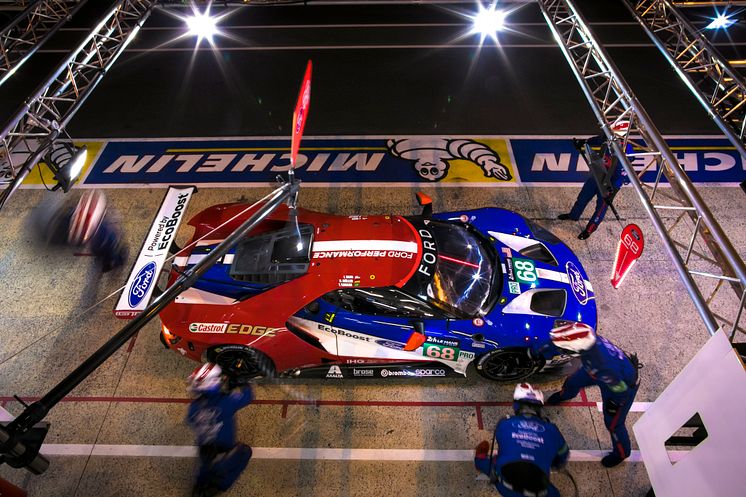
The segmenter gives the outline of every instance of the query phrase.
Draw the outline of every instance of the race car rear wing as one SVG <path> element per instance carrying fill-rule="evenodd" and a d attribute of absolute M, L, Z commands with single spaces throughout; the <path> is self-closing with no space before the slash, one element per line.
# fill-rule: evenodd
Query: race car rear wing
<path fill-rule="evenodd" d="M 149 303 L 157 280 L 167 258 L 181 221 L 192 195 L 196 190 L 195 186 L 175 187 L 171 186 L 168 191 L 145 239 L 114 311 L 115 316 L 122 319 L 131 319 L 137 316 Z"/>

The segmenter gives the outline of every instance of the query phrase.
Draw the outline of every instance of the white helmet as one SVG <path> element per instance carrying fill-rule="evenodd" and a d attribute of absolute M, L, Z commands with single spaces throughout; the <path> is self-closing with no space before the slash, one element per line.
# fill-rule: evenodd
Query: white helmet
<path fill-rule="evenodd" d="M 99 227 L 104 218 L 106 211 L 106 199 L 103 193 L 97 190 L 87 190 L 81 197 L 71 217 L 68 235 L 68 242 L 74 245 L 83 245 L 89 240 Z"/>
<path fill-rule="evenodd" d="M 189 388 L 192 392 L 201 393 L 216 392 L 222 387 L 222 370 L 219 365 L 212 363 L 206 363 L 195 369 L 188 379 L 189 384 Z"/>
<path fill-rule="evenodd" d="M 514 401 L 542 405 L 544 404 L 544 396 L 541 390 L 535 389 L 529 383 L 520 383 L 516 385 L 513 397 Z"/>
<path fill-rule="evenodd" d="M 554 345 L 561 349 L 577 353 L 580 353 L 591 349 L 594 345 L 596 341 L 596 336 L 593 328 L 585 323 L 575 322 L 570 322 L 553 328 L 550 332 L 550 337 Z"/>
<path fill-rule="evenodd" d="M 611 129 L 614 134 L 619 137 L 623 137 L 627 134 L 630 125 L 630 121 L 626 120 L 622 120 L 615 123 L 611 126 Z"/>

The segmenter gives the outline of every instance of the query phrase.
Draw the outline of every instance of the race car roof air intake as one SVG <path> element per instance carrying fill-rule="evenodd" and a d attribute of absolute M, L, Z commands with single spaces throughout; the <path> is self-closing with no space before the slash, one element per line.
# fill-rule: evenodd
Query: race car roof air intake
<path fill-rule="evenodd" d="M 307 273 L 310 262 L 310 252 L 314 226 L 306 224 L 300 224 L 298 229 L 293 226 L 285 227 L 281 229 L 249 238 L 237 246 L 234 258 L 230 268 L 230 278 L 245 282 L 265 284 L 277 284 L 285 282 Z"/>

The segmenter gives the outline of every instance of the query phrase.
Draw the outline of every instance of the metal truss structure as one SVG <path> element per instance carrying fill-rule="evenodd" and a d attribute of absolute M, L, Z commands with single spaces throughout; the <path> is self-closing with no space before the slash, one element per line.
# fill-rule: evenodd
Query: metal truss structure
<path fill-rule="evenodd" d="M 63 134 L 66 125 L 131 41 L 149 15 L 158 0 L 117 0 L 82 43 L 67 57 L 21 106 L 0 131 L 0 183 L 6 183 L 5 189 L 0 195 L 0 209 L 57 138 Z"/>
<path fill-rule="evenodd" d="M 736 147 L 746 161 L 746 146 L 744 142 L 746 117 L 746 82 L 731 66 L 726 58 L 722 56 L 702 33 L 676 8 L 670 0 L 625 0 L 624 3 L 641 26 L 717 125 Z"/>
<path fill-rule="evenodd" d="M 81 6 L 85 4 L 86 0 L 37 0 L 0 31 L 0 86 L 47 41 Z"/>
<path fill-rule="evenodd" d="M 647 113 L 603 48 L 596 39 L 578 10 L 570 0 L 537 0 L 540 8 L 616 155 L 625 169 L 631 182 L 666 249 L 708 331 L 712 335 L 722 326 L 730 329 L 731 342 L 734 337 L 746 299 L 746 268 L 731 243 L 698 193 Z M 724 283 L 730 283 L 736 292 L 736 307 L 730 302 L 726 305 L 727 313 L 735 309 L 735 315 L 728 319 L 719 312 L 720 302 L 715 299 Z M 622 121 L 629 121 L 629 130 L 623 138 L 616 137 L 610 127 Z M 639 136 L 642 140 L 633 142 L 636 147 L 644 151 L 631 157 L 625 154 L 627 142 Z M 660 213 L 672 211 L 682 213 L 671 226 L 666 226 Z M 642 182 L 643 174 L 657 165 L 656 181 L 651 185 Z M 706 255 L 694 249 L 699 234 L 711 255 Z M 635 170 L 632 161 L 642 157 L 649 160 L 639 173 Z M 659 189 L 662 172 L 672 187 L 666 191 Z M 686 231 L 686 218 L 691 220 L 694 228 L 683 237 L 681 231 Z M 657 195 L 670 201 L 669 205 L 653 203 Z M 703 291 L 709 294 L 707 298 L 703 297 Z M 732 298 L 733 294 L 728 291 L 727 296 Z"/>

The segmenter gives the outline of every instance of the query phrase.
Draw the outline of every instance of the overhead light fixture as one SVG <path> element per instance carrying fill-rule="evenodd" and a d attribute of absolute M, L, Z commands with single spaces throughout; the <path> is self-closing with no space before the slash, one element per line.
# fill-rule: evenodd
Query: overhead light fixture
<path fill-rule="evenodd" d="M 717 16 L 704 28 L 712 30 L 721 28 L 726 29 L 732 25 L 737 21 L 730 16 L 723 14 L 718 13 Z"/>
<path fill-rule="evenodd" d="M 209 43 L 213 44 L 213 37 L 220 33 L 217 24 L 218 18 L 211 16 L 208 7 L 204 12 L 194 11 L 194 15 L 185 18 L 189 34 L 197 37 L 197 44 L 198 46 L 202 39 L 206 39 Z"/>
<path fill-rule="evenodd" d="M 476 33 L 481 35 L 481 43 L 488 35 L 493 41 L 497 42 L 497 32 L 503 30 L 505 26 L 505 21 L 507 13 L 496 8 L 496 0 L 486 8 L 479 2 L 479 10 L 475 15 L 471 16 L 472 22 L 472 26 L 471 33 Z"/>
<path fill-rule="evenodd" d="M 82 171 L 87 158 L 87 146 L 77 147 L 69 143 L 61 142 L 55 142 L 48 153 L 45 161 L 52 172 L 57 183 L 52 190 L 62 188 L 66 194 L 78 179 Z"/>

